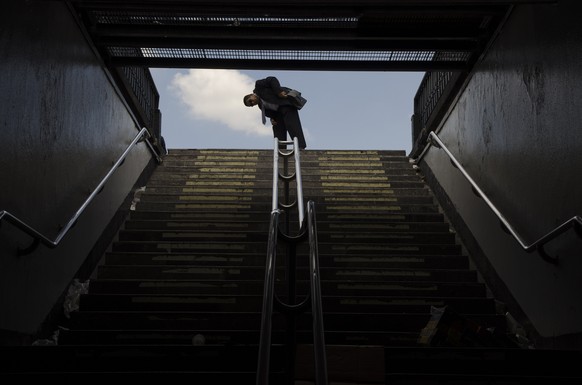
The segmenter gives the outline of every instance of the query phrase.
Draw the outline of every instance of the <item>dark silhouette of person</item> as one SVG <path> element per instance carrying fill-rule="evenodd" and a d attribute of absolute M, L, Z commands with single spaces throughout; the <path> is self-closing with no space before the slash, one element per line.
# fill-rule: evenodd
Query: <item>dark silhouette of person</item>
<path fill-rule="evenodd" d="M 262 112 L 262 120 L 264 125 L 268 116 L 271 120 L 274 136 L 281 141 L 287 141 L 287 132 L 291 138 L 298 138 L 299 149 L 306 149 L 306 144 L 297 107 L 287 98 L 287 93 L 289 89 L 281 86 L 279 81 L 276 77 L 270 76 L 264 79 L 257 80 L 252 94 L 244 96 L 243 101 L 246 106 L 250 107 L 258 105 Z"/>

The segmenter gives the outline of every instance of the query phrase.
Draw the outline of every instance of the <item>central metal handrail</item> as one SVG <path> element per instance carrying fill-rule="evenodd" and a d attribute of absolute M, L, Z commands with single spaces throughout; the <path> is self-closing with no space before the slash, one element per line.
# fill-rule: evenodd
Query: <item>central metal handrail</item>
<path fill-rule="evenodd" d="M 147 139 L 151 136 L 146 127 L 142 128 L 102 180 L 93 191 L 58 234 L 56 238 L 52 240 L 9 212 L 5 210 L 0 211 L 0 222 L 4 219 L 12 224 L 22 231 L 34 238 L 33 243 L 28 247 L 19 251 L 20 255 L 26 254 L 32 251 L 41 243 L 50 248 L 54 248 L 58 245 L 68 232 L 75 224 L 80 216 L 92 201 L 99 193 L 118 167 L 122 164 L 129 153 L 136 144 L 141 141 L 144 136 L 146 137 L 146 142 L 159 164 L 162 160 L 151 144 Z"/>
<path fill-rule="evenodd" d="M 297 205 L 299 218 L 298 216 L 299 227 L 303 226 L 304 216 L 304 208 L 302 182 L 300 160 L 300 155 L 298 150 L 298 139 L 296 138 L 292 141 L 280 141 L 276 138 L 274 139 L 273 166 L 272 204 L 272 211 L 276 210 L 281 207 L 285 208 L 289 208 Z M 278 183 L 280 179 L 286 182 L 295 179 L 296 183 L 297 196 L 295 202 L 290 204 L 286 203 L 282 205 L 279 200 L 279 190 Z M 279 172 L 279 156 L 283 156 L 285 161 L 292 155 L 294 156 L 295 172 L 290 175 L 284 175 Z M 281 145 L 287 145 L 289 144 L 293 144 L 293 150 L 284 153 L 279 147 Z"/>
<path fill-rule="evenodd" d="M 327 369 L 325 348 L 320 278 L 317 243 L 317 233 L 315 215 L 315 205 L 313 201 L 308 201 L 308 216 L 306 224 L 304 220 L 303 199 L 300 164 L 298 150 L 298 142 L 295 137 L 293 142 L 280 141 L 276 138 L 273 159 L 273 198 L 268 240 L 263 299 L 256 383 L 258 385 L 267 385 L 269 381 L 272 323 L 272 317 L 274 305 L 287 316 L 287 384 L 293 383 L 296 342 L 295 318 L 297 314 L 306 310 L 308 305 L 311 304 L 313 324 L 315 372 L 316 385 L 327 385 Z M 307 236 L 309 240 L 309 266 L 310 292 L 301 303 L 295 303 L 295 271 L 296 247 L 297 243 L 302 242 Z M 289 303 L 283 303 L 277 296 L 275 292 L 275 282 L 276 258 L 278 235 L 287 243 L 287 273 Z M 299 235 L 293 237 L 281 232 L 278 224 L 279 216 L 283 211 L 279 207 L 290 208 L 298 204 L 300 230 Z M 287 188 L 289 180 L 296 179 L 297 185 L 297 199 L 295 204 L 281 204 L 278 199 L 280 178 L 284 180 Z M 289 176 L 279 174 L 279 155 L 289 156 L 295 153 L 295 173 Z M 294 149 L 290 152 L 282 152 L 279 146 L 286 144 L 294 143 Z"/>
<path fill-rule="evenodd" d="M 532 252 L 537 250 L 545 261 L 556 265 L 558 261 L 557 257 L 550 257 L 542 247 L 547 243 L 572 227 L 582 239 L 582 216 L 575 216 L 561 224 L 534 242 L 529 244 L 523 239 L 477 184 L 441 140 L 436 133 L 431 132 L 428 137 L 426 146 L 418 158 L 412 160 L 417 165 L 425 155 L 430 147 L 433 146 L 443 150 L 447 155 L 453 164 L 463 175 L 468 181 L 478 196 L 482 198 L 498 218 L 502 224 L 502 228 L 511 234 L 520 245 L 525 252 Z"/>

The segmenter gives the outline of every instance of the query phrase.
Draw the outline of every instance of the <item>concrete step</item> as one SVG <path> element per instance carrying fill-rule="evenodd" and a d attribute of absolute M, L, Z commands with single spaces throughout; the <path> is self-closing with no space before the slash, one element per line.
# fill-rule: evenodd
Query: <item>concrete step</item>
<path fill-rule="evenodd" d="M 235 197 L 226 199 L 222 201 L 203 201 L 163 202 L 139 202 L 136 206 L 139 211 L 175 211 L 186 210 L 213 211 L 232 211 L 236 212 L 255 211 L 259 212 L 270 213 L 271 209 L 271 203 L 266 201 L 256 203 L 252 200 L 239 200 Z M 398 213 L 403 213 L 407 214 L 416 213 L 438 213 L 438 208 L 433 205 L 425 204 L 398 204 L 398 202 L 379 202 L 369 201 L 352 203 L 348 202 L 336 204 L 322 204 L 316 201 L 317 207 L 317 216 L 321 213 L 334 213 L 373 212 L 377 214 Z"/>
<path fill-rule="evenodd" d="M 135 279 L 130 280 L 116 279 L 93 279 L 90 283 L 90 293 L 95 294 L 217 294 L 246 294 L 259 295 L 263 293 L 264 285 L 263 280 L 230 281 L 218 280 L 175 280 L 171 281 Z M 323 295 L 328 295 L 352 297 L 377 295 L 384 296 L 402 296 L 407 295 L 411 297 L 486 297 L 485 287 L 482 283 L 472 282 L 463 282 L 459 283 L 449 282 L 386 282 L 382 281 L 366 282 L 321 281 L 321 290 Z M 296 287 L 297 293 L 304 296 L 309 290 L 309 280 L 299 280 Z M 279 298 L 286 298 L 286 283 L 281 281 L 276 283 L 276 292 Z"/>
<path fill-rule="evenodd" d="M 223 311 L 206 312 L 202 311 L 121 311 L 101 310 L 87 311 L 71 313 L 68 325 L 71 330 L 82 329 L 105 330 L 109 329 L 130 330 L 212 330 L 248 330 L 255 329 L 261 322 L 261 313 L 245 311 L 241 312 Z M 426 326 L 431 317 L 430 313 L 381 313 L 377 312 L 355 313 L 326 312 L 324 316 L 324 324 L 325 330 L 336 332 L 350 330 L 384 331 L 414 333 L 420 336 L 420 331 Z M 497 314 L 463 314 L 464 317 L 486 327 L 505 330 L 506 326 L 506 320 L 504 316 Z M 308 311 L 298 315 L 296 323 L 298 330 L 312 330 L 312 314 Z M 285 316 L 279 312 L 275 312 L 272 319 L 273 329 L 283 329 L 286 324 Z"/>
<path fill-rule="evenodd" d="M 167 173 L 165 172 L 154 172 L 148 183 L 146 190 L 157 187 L 210 185 L 223 184 L 223 186 L 238 187 L 255 187 L 259 188 L 272 186 L 272 175 L 259 175 L 255 174 L 249 175 L 241 175 L 233 173 L 208 173 L 200 174 L 188 172 Z M 356 173 L 350 172 L 350 173 L 334 175 L 330 172 L 316 174 L 315 171 L 307 175 L 302 175 L 302 179 L 305 184 L 312 187 L 326 183 L 380 183 L 392 185 L 394 183 L 411 183 L 415 186 L 421 182 L 418 175 L 412 171 L 399 170 L 389 175 L 380 172 Z M 295 182 L 292 181 L 290 186 L 295 186 Z"/>
<path fill-rule="evenodd" d="M 210 220 L 202 218 L 199 219 L 193 218 L 189 220 L 154 219 L 148 220 L 130 219 L 125 222 L 124 228 L 128 230 L 168 230 L 181 231 L 236 230 L 241 232 L 248 231 L 259 231 L 267 232 L 269 227 L 269 223 L 262 220 L 238 220 L 220 221 L 219 218 Z M 404 223 L 383 221 L 376 223 L 371 222 L 363 223 L 354 222 L 349 224 L 347 221 L 339 222 L 333 222 L 324 220 L 318 217 L 317 222 L 318 231 L 325 232 L 348 233 L 359 232 L 373 233 L 392 232 L 420 232 L 447 233 L 451 231 L 449 225 L 443 222 L 412 222 Z"/>
<path fill-rule="evenodd" d="M 240 253 L 222 254 L 193 254 L 185 253 L 179 254 L 150 253 L 116 253 L 110 252 L 105 255 L 105 265 L 170 265 L 179 266 L 183 265 L 190 266 L 265 266 L 265 254 L 244 254 Z M 319 263 L 321 267 L 340 267 L 363 268 L 379 267 L 392 268 L 430 268 L 469 269 L 469 262 L 467 257 L 463 255 L 436 255 L 414 256 L 399 255 L 381 256 L 360 256 L 356 255 L 346 256 L 320 255 Z"/>
<path fill-rule="evenodd" d="M 313 151 L 300 152 L 300 162 L 318 161 L 339 162 L 352 160 L 369 161 L 409 162 L 409 158 L 405 154 L 387 153 L 376 152 L 374 153 L 349 153 L 345 152 L 341 153 L 329 153 Z M 234 154 L 225 150 L 222 154 L 175 154 L 169 153 L 164 159 L 178 162 L 182 161 L 217 162 L 240 161 L 272 164 L 273 152 L 268 150 L 261 152 L 242 154 Z M 294 155 L 287 158 L 290 163 L 295 161 Z M 286 156 L 280 156 L 281 160 Z"/>
<path fill-rule="evenodd" d="M 249 266 L 264 267 L 265 263 L 265 254 L 245 254 L 241 253 L 219 254 L 212 253 L 204 254 L 200 254 L 184 253 L 180 254 L 174 253 L 170 254 L 150 252 L 149 253 L 129 252 L 110 252 L 105 255 L 105 264 L 110 266 L 117 265 L 171 265 L 178 266 L 182 265 L 191 266 Z"/>
<path fill-rule="evenodd" d="M 408 191 L 405 195 L 369 193 L 352 192 L 344 194 L 336 192 L 323 194 L 310 194 L 308 190 L 304 190 L 304 202 L 313 201 L 319 206 L 335 204 L 356 203 L 360 204 L 383 203 L 388 202 L 402 204 L 434 204 L 434 198 L 421 190 Z M 204 192 L 199 194 L 194 193 L 174 194 L 142 194 L 140 198 L 140 204 L 144 202 L 163 203 L 204 202 L 214 202 L 218 203 L 231 202 L 247 202 L 255 204 L 262 204 L 267 208 L 271 208 L 272 196 L 272 190 L 263 189 L 262 191 L 250 192 L 245 194 L 225 191 Z M 289 201 L 295 201 L 297 195 L 293 191 L 288 197 Z M 279 198 L 281 202 L 285 202 L 285 198 L 282 194 Z"/>
<path fill-rule="evenodd" d="M 393 164 L 410 164 L 410 158 L 403 156 L 394 156 L 382 154 L 338 154 L 332 155 L 328 154 L 304 153 L 300 155 L 300 164 L 318 163 L 325 164 L 339 164 L 353 162 L 360 162 L 364 164 L 374 164 L 378 163 Z M 256 155 L 238 156 L 223 155 L 207 156 L 174 156 L 170 154 L 166 156 L 164 160 L 176 164 L 200 163 L 213 165 L 234 164 L 256 164 L 262 167 L 272 167 L 273 152 Z M 295 157 L 291 156 L 279 156 L 279 168 L 283 168 L 285 160 L 290 168 L 295 164 Z"/>
<path fill-rule="evenodd" d="M 331 194 L 395 195 L 399 196 L 414 195 L 429 195 L 425 185 L 420 182 L 348 182 L 344 181 L 322 182 L 314 182 L 308 183 L 304 179 L 303 188 L 304 196 L 324 196 Z M 249 195 L 257 196 L 264 195 L 272 196 L 272 181 L 267 180 L 253 183 L 245 182 L 227 183 L 223 181 L 205 180 L 206 181 L 189 182 L 179 185 L 171 185 L 165 186 L 161 184 L 154 186 L 148 186 L 140 196 L 144 197 L 150 195 L 218 195 L 223 194 L 244 196 Z M 290 191 L 296 192 L 296 186 L 293 182 L 289 187 Z"/>
<path fill-rule="evenodd" d="M 205 266 L 201 267 L 172 265 L 164 266 L 104 265 L 98 267 L 97 277 L 101 279 L 138 279 L 159 280 L 163 279 L 172 280 L 256 280 L 264 278 L 264 267 L 242 266 L 244 267 L 234 266 L 227 267 L 219 266 Z M 419 282 L 476 282 L 477 275 L 475 271 L 460 269 L 425 269 L 369 268 L 365 269 L 351 268 L 331 268 L 321 267 L 321 279 L 325 280 L 358 282 L 363 281 L 373 281 L 398 282 L 402 281 Z M 297 274 L 299 278 L 308 277 L 306 268 L 300 267 Z M 284 279 L 283 266 L 277 269 L 278 279 Z"/>
<path fill-rule="evenodd" d="M 331 162 L 308 161 L 304 159 L 301 162 L 301 169 L 306 171 L 306 175 L 317 175 L 354 174 L 356 169 L 362 170 L 361 175 L 370 174 L 393 175 L 411 175 L 416 174 L 417 169 L 412 164 L 402 161 L 371 162 L 367 160 L 359 161 L 355 159 L 341 162 Z M 245 161 L 239 161 L 218 163 L 212 162 L 190 162 L 186 161 L 173 163 L 169 160 L 170 164 L 162 163 L 154 172 L 159 173 L 175 172 L 179 173 L 195 171 L 200 174 L 211 173 L 236 173 L 242 175 L 271 175 L 273 168 L 270 159 L 268 162 L 254 161 L 249 162 Z M 281 173 L 287 171 L 292 172 L 295 168 L 295 164 L 291 161 L 285 166 L 281 164 L 278 169 Z"/>
<path fill-rule="evenodd" d="M 252 149 L 248 150 L 230 149 L 170 149 L 167 156 L 170 157 L 196 157 L 219 158 L 227 156 L 228 158 L 247 157 L 266 157 L 271 161 L 273 154 L 273 149 Z M 379 156 L 388 157 L 405 157 L 406 153 L 402 150 L 314 150 L 308 149 L 300 152 L 300 157 L 330 156 L 328 157 L 359 156 L 366 157 L 370 156 L 375 157 Z"/>
<path fill-rule="evenodd" d="M 118 235 L 119 241 L 139 241 L 172 242 L 176 241 L 191 242 L 240 242 L 248 242 L 267 241 L 269 234 L 265 231 L 250 231 L 243 232 L 236 230 L 201 230 L 197 231 L 175 230 L 121 230 Z M 375 244 L 430 244 L 454 244 L 455 238 L 454 233 L 444 232 L 435 233 L 427 232 L 416 233 L 412 232 L 401 232 L 347 233 L 327 232 L 319 231 L 318 240 L 323 244 L 327 243 L 346 244 L 362 243 Z"/>
<path fill-rule="evenodd" d="M 225 253 L 229 254 L 233 252 L 267 254 L 267 242 L 246 242 L 228 243 L 217 241 L 176 242 L 136 241 L 118 241 L 111 245 L 112 252 L 140 252 L 185 253 Z M 353 244 L 327 243 L 321 242 L 318 247 L 321 256 L 331 254 L 337 256 L 354 255 L 365 256 L 380 255 L 384 256 L 389 254 L 398 255 L 461 255 L 461 246 L 454 244 L 426 244 L 390 243 L 363 243 Z M 307 245 L 303 244 L 296 247 L 299 253 L 307 254 Z"/>
<path fill-rule="evenodd" d="M 200 155 L 207 156 L 224 156 L 226 153 L 229 157 L 242 156 L 254 156 L 263 155 L 271 157 L 273 153 L 273 149 L 168 149 L 168 156 L 196 156 Z M 362 156 L 375 156 L 379 155 L 388 156 L 404 156 L 407 154 L 402 150 L 313 150 L 310 149 L 301 151 L 301 156 L 315 155 L 342 156 L 348 155 L 353 156 L 359 155 Z"/>
<path fill-rule="evenodd" d="M 190 310 L 203 311 L 261 311 L 263 295 L 168 295 L 155 294 L 143 295 L 109 294 L 85 294 L 81 296 L 79 311 L 86 311 L 106 310 L 113 311 L 186 311 Z M 322 299 L 322 305 L 325 312 L 362 313 L 429 313 L 431 308 L 449 306 L 459 313 L 468 314 L 495 313 L 494 301 L 489 298 L 441 297 L 384 297 L 380 296 L 368 297 L 348 297 L 328 296 L 324 295 Z"/>
<path fill-rule="evenodd" d="M 59 341 L 65 345 L 90 345 L 94 346 L 107 345 L 181 345 L 188 346 L 193 345 L 230 346 L 234 345 L 243 346 L 250 346 L 257 345 L 260 338 L 259 330 L 203 330 L 84 330 L 64 331 L 60 334 Z M 412 332 L 355 331 L 326 331 L 324 336 L 326 343 L 337 345 L 412 346 L 417 347 L 418 333 Z M 309 330 L 299 330 L 296 335 L 297 342 L 301 344 L 308 344 L 313 342 L 313 333 Z M 276 329 L 272 331 L 271 340 L 273 344 L 284 344 L 287 337 L 284 329 Z"/>
<path fill-rule="evenodd" d="M 265 167 L 260 169 L 255 167 L 175 167 L 159 166 L 154 172 L 151 177 L 152 181 L 165 180 L 178 180 L 182 181 L 191 180 L 215 179 L 218 180 L 243 180 L 272 181 L 272 169 Z M 414 178 L 418 181 L 418 177 L 416 170 L 411 167 L 402 167 L 358 169 L 360 168 L 347 168 L 339 169 L 334 167 L 326 168 L 312 168 L 308 171 L 302 172 L 302 177 L 306 181 L 337 180 L 338 178 L 342 180 L 350 180 L 354 178 L 388 178 L 389 180 L 397 178 Z M 292 166 L 287 169 L 292 172 Z"/>
<path fill-rule="evenodd" d="M 226 220 L 230 222 L 242 222 L 249 223 L 254 222 L 269 223 L 270 219 L 270 212 L 248 210 L 247 212 L 239 212 L 219 210 L 191 211 L 174 209 L 166 210 L 130 211 L 129 220 L 171 220 L 193 221 L 191 220 L 213 222 Z M 343 225 L 348 223 L 356 225 L 369 224 L 376 226 L 387 222 L 391 223 L 396 222 L 400 223 L 417 222 L 433 222 L 444 223 L 444 216 L 439 212 L 424 212 L 410 213 L 396 212 L 392 213 L 388 212 L 380 212 L 373 210 L 367 210 L 344 212 L 322 212 L 316 209 L 317 223 L 324 222 L 329 222 Z"/>

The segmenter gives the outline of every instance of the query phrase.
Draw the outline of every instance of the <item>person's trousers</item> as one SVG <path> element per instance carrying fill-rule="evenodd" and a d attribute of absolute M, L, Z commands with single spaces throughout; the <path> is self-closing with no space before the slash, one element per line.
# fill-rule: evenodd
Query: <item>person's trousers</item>
<path fill-rule="evenodd" d="M 306 144 L 297 108 L 290 106 L 279 106 L 278 112 L 276 120 L 277 124 L 273 126 L 273 132 L 275 137 L 282 141 L 287 141 L 287 132 L 292 139 L 297 136 L 299 148 L 304 149 L 306 148 Z"/>

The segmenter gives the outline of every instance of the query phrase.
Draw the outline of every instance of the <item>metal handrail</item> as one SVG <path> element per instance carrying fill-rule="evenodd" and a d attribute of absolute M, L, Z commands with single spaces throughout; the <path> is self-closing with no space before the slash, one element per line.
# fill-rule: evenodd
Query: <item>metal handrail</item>
<path fill-rule="evenodd" d="M 272 210 L 269 229 L 264 286 L 260 336 L 257 370 L 257 385 L 264 385 L 268 384 L 270 361 L 270 354 L 272 323 L 272 318 L 274 299 L 275 269 L 277 244 L 278 224 L 280 210 Z"/>
<path fill-rule="evenodd" d="M 20 255 L 29 253 L 37 247 L 39 242 L 50 248 L 55 248 L 74 225 L 79 217 L 92 201 L 95 196 L 99 194 L 106 183 L 115 171 L 124 161 L 131 149 L 146 135 L 146 142 L 150 149 L 154 154 L 159 164 L 162 160 L 148 140 L 150 136 L 149 131 L 144 127 L 139 132 L 102 180 L 59 233 L 53 241 L 35 229 L 6 210 L 0 211 L 0 222 L 4 219 L 16 226 L 20 230 L 31 236 L 35 239 L 32 245 L 20 251 Z"/>
<path fill-rule="evenodd" d="M 469 182 L 479 197 L 481 197 L 498 218 L 502 225 L 503 229 L 510 233 L 520 245 L 524 251 L 529 252 L 537 250 L 545 261 L 553 264 L 557 264 L 557 257 L 550 257 L 543 248 L 544 245 L 566 231 L 572 226 L 582 239 L 582 216 L 575 216 L 561 224 L 534 242 L 529 244 L 522 238 L 503 215 L 480 188 L 441 140 L 436 133 L 431 132 L 428 137 L 426 146 L 418 158 L 412 160 L 416 165 L 421 161 L 430 147 L 434 146 L 445 151 L 450 160 Z"/>
<path fill-rule="evenodd" d="M 275 138 L 275 145 L 273 159 L 273 190 L 271 219 L 269 230 L 264 286 L 256 383 L 258 385 L 267 385 L 269 381 L 269 372 L 273 309 L 276 301 L 277 309 L 286 313 L 288 317 L 288 347 L 294 349 L 295 339 L 295 322 L 293 317 L 299 312 L 304 311 L 311 301 L 313 324 L 315 371 L 316 385 L 327 385 L 327 366 L 326 361 L 320 281 L 315 214 L 315 207 L 312 201 L 308 201 L 308 214 L 307 227 L 304 222 L 302 183 L 300 163 L 298 151 L 298 142 L 296 137 L 293 142 L 281 141 Z M 278 200 L 278 182 L 280 178 L 286 182 L 296 178 L 297 190 L 297 201 L 299 214 L 300 234 L 296 237 L 291 237 L 287 234 L 281 233 L 278 224 L 279 216 L 282 211 L 279 207 L 289 208 L 295 205 L 281 205 Z M 306 234 L 309 239 L 309 257 L 310 293 L 301 303 L 297 304 L 292 301 L 295 296 L 295 244 L 305 239 Z M 283 303 L 277 296 L 275 292 L 275 271 L 278 234 L 290 245 L 287 256 L 288 262 L 289 298 L 292 303 Z M 289 156 L 295 153 L 295 173 L 291 175 L 281 175 L 279 171 L 279 155 Z M 286 153 L 280 150 L 279 145 L 294 143 L 294 150 Z M 290 357 L 288 362 L 294 362 L 294 358 Z M 290 375 L 293 369 L 288 369 Z"/>
<path fill-rule="evenodd" d="M 296 203 L 298 207 L 299 219 L 299 227 L 302 226 L 304 219 L 304 206 L 302 184 L 300 161 L 300 155 L 298 150 L 298 139 L 294 137 L 293 141 L 280 141 L 276 138 L 274 139 L 273 166 L 272 204 L 272 210 L 277 210 L 281 206 L 278 197 L 278 181 L 281 179 L 287 181 L 294 178 L 296 180 L 297 198 Z M 295 173 L 291 175 L 282 175 L 279 171 L 279 157 L 280 155 L 286 158 L 294 154 L 295 166 Z M 288 144 L 293 144 L 293 150 L 288 152 L 284 152 L 279 149 L 279 145 L 286 145 Z M 293 204 L 286 206 L 290 208 Z"/>
<path fill-rule="evenodd" d="M 315 383 L 318 385 L 325 385 L 328 383 L 324 331 L 322 303 L 321 287 L 320 282 L 319 259 L 316 221 L 315 210 L 315 203 L 312 201 L 308 201 L 308 228 L 310 251 L 310 275 L 311 297 L 313 324 L 314 351 L 315 371 Z"/>

